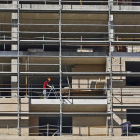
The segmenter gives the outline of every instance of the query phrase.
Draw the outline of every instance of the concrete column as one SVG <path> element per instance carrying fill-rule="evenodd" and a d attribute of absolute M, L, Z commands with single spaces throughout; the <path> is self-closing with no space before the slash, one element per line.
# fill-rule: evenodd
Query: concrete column
<path fill-rule="evenodd" d="M 12 23 L 17 25 L 12 25 L 12 27 L 11 31 L 12 31 L 11 35 L 12 39 L 10 40 L 17 40 L 18 36 L 18 32 L 17 34 L 18 28 L 18 24 L 17 26 L 18 20 L 18 14 L 16 13 L 12 13 L 11 17 L 12 19 Z M 12 45 L 11 48 L 12 52 L 13 50 L 17 51 L 18 50 L 17 46 L 18 48 L 17 43 L 16 45 Z M 19 3 L 17 1 L 13 1 L 12 4 L 16 5 Z"/>
<path fill-rule="evenodd" d="M 17 67 L 16 62 L 17 64 L 17 59 L 11 59 L 11 65 L 12 63 L 11 68 L 11 72 L 17 72 Z M 11 76 L 11 88 L 17 88 L 17 76 Z M 17 89 L 12 89 L 11 92 L 11 96 L 17 96 L 17 91 L 18 93 Z"/>
<path fill-rule="evenodd" d="M 12 1 L 12 4 L 17 4 L 19 2 L 15 1 Z"/>
<path fill-rule="evenodd" d="M 132 52 L 132 46 L 127 46 L 127 52 Z"/>
<path fill-rule="evenodd" d="M 110 40 L 113 41 L 114 41 L 114 36 L 115 38 L 114 33 L 114 26 L 111 26 L 110 31 L 111 35 L 110 33 Z M 111 25 L 114 25 L 114 15 L 112 13 L 110 16 L 110 21 Z M 111 46 L 111 52 L 112 52 L 116 51 L 114 46 Z"/>
<path fill-rule="evenodd" d="M 16 25 L 12 25 L 11 32 L 12 30 L 11 37 L 12 37 L 11 40 L 16 40 L 17 42 L 18 36 L 18 32 L 17 34 L 18 28 L 18 24 L 17 26 L 18 20 L 18 14 L 16 13 L 12 13 L 11 18 L 13 19 L 11 19 L 13 24 L 17 24 Z M 17 72 L 17 58 L 15 59 L 16 58 L 12 59 L 11 60 L 11 72 Z M 17 88 L 17 84 L 18 80 L 17 82 L 17 76 L 11 76 L 11 88 Z M 11 51 L 18 51 L 18 45 L 16 44 L 17 45 L 13 44 L 15 45 L 11 45 Z M 18 91 L 14 89 L 12 90 L 11 91 L 11 96 L 17 96 L 18 92 Z M 17 1 L 14 1 L 11 3 L 17 5 Z"/>
<path fill-rule="evenodd" d="M 12 31 L 11 35 L 12 39 L 10 40 L 14 40 L 17 41 L 17 36 L 18 38 L 17 34 L 18 36 L 17 30 L 18 32 L 18 25 L 12 25 L 12 27 L 11 31 Z M 18 17 L 17 13 L 12 13 L 12 22 L 13 24 L 17 24 L 18 22 Z M 15 50 L 16 52 L 18 48 L 16 47 L 18 47 L 17 44 L 15 45 L 11 45 L 11 50 L 14 51 Z"/>
<path fill-rule="evenodd" d="M 109 30 L 110 34 L 111 32 L 110 37 L 110 41 L 114 41 L 114 27 L 112 25 L 111 28 Z M 110 19 L 110 24 L 113 25 L 114 25 L 114 15 L 112 14 L 110 14 L 109 21 Z M 113 0 L 110 0 L 110 8 L 112 9 L 113 4 Z M 114 52 L 115 51 L 115 47 L 113 46 L 111 46 L 111 52 Z"/>
<path fill-rule="evenodd" d="M 110 32 L 111 34 L 111 41 L 114 41 L 114 28 L 115 27 L 111 26 Z M 111 21 L 111 25 L 115 25 L 114 24 L 114 15 L 113 14 L 109 15 L 111 16 L 110 21 L 111 19 L 110 23 Z"/>

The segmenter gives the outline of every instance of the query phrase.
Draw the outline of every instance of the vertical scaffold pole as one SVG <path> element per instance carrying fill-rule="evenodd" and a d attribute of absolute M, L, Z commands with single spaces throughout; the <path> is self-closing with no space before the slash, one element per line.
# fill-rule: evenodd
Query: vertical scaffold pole
<path fill-rule="evenodd" d="M 61 57 L 61 50 L 62 52 L 61 47 L 61 0 L 59 0 L 59 65 L 60 79 L 60 87 L 59 85 L 60 89 L 60 137 L 62 134 L 62 68 L 61 70 L 62 65 L 61 62 L 62 64 Z"/>
<path fill-rule="evenodd" d="M 18 41 L 18 65 L 17 63 L 18 67 L 18 126 L 17 127 L 18 131 L 17 129 L 18 135 L 19 137 L 20 135 L 20 125 L 19 127 L 20 123 L 20 113 L 19 115 L 20 109 L 20 104 L 19 91 L 19 87 L 20 89 L 19 84 L 19 78 L 20 80 L 19 75 L 20 77 L 19 70 L 19 47 L 20 43 L 19 36 L 19 24 L 21 23 L 19 23 L 20 9 L 19 4 L 19 0 L 17 1 L 18 15 L 18 32 L 17 36 L 18 38 L 17 37 Z"/>
<path fill-rule="evenodd" d="M 4 40 L 6 40 L 5 34 L 4 36 Z M 5 50 L 5 43 L 4 45 L 4 52 Z"/>
<path fill-rule="evenodd" d="M 112 94 L 113 96 L 112 91 L 113 93 L 112 88 L 112 62 L 111 47 L 111 0 L 109 0 L 108 3 L 109 12 L 108 21 L 109 19 L 108 25 L 109 35 L 108 33 L 109 37 L 109 60 L 110 64 L 109 62 L 110 66 L 110 82 L 109 80 L 110 84 L 110 114 L 111 112 L 110 121 L 110 132 L 112 137 L 113 135 L 113 107 Z"/>

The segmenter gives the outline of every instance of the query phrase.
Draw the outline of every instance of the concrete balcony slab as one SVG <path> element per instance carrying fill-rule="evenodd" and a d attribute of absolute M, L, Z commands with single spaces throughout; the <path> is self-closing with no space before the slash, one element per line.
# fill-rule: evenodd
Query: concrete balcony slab
<path fill-rule="evenodd" d="M 121 13 L 133 13 L 131 14 L 135 13 L 133 14 L 137 13 L 140 13 L 140 6 L 135 6 L 125 5 L 127 6 L 119 5 L 114 5 L 112 8 L 111 12 L 116 13 L 120 12 Z"/>
<path fill-rule="evenodd" d="M 75 99 L 71 100 L 73 99 L 66 100 L 68 99 L 63 99 L 62 110 L 64 112 L 106 112 L 107 110 L 107 99 Z M 31 99 L 30 106 L 30 111 L 33 112 L 37 112 L 35 111 L 40 112 L 59 112 L 60 110 L 60 99 Z"/>
<path fill-rule="evenodd" d="M 107 105 L 107 99 L 64 99 L 62 100 L 64 105 Z M 47 104 L 45 105 L 51 104 L 49 105 L 53 104 L 52 105 L 56 104 L 60 104 L 60 99 L 31 99 L 31 103 L 29 103 L 33 105 L 36 104 L 44 104 L 42 105 Z"/>

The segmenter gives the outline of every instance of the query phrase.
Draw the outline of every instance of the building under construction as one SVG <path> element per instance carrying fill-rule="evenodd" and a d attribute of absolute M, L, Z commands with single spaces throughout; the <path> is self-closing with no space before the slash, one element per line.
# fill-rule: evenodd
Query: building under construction
<path fill-rule="evenodd" d="M 136 0 L 8 0 L 0 0 L 0 105 L 0 135 L 25 136 L 78 136 L 78 140 L 82 136 L 122 136 L 122 123 L 130 121 L 132 128 L 128 135 L 135 136 L 140 136 L 140 44 L 140 3 Z M 49 76 L 51 80 L 45 97 L 43 93 L 43 84 Z"/>

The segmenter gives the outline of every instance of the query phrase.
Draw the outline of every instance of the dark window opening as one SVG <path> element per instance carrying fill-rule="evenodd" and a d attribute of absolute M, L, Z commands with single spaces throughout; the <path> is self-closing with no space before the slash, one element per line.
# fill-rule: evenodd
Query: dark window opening
<path fill-rule="evenodd" d="M 132 61 L 134 62 L 126 62 L 126 71 L 135 72 L 140 72 L 140 62 L 136 62 Z M 127 76 L 126 79 L 126 85 L 129 86 L 140 86 L 140 77 L 139 76 L 137 77 L 131 77 Z"/>
<path fill-rule="evenodd" d="M 11 80 L 10 82 L 11 78 L 10 76 L 1 76 L 0 79 L 0 96 L 11 96 L 11 88 L 10 90 L 11 86 Z M 11 97 L 6 97 L 9 98 Z"/>
<path fill-rule="evenodd" d="M 46 126 L 42 127 L 40 126 L 47 125 L 48 123 L 49 129 L 49 134 L 48 132 L 49 136 L 55 135 L 53 136 L 59 136 L 60 122 L 60 121 L 59 117 L 40 117 L 39 119 L 39 123 L 40 129 L 39 127 L 40 136 L 47 136 L 47 128 Z M 62 118 L 63 120 L 63 124 L 62 133 L 63 135 L 68 134 L 72 134 L 72 126 L 71 128 L 72 124 L 72 117 L 64 117 Z M 66 127 L 66 126 L 70 126 L 71 127 Z"/>
<path fill-rule="evenodd" d="M 139 125 L 140 124 L 140 119 L 139 118 L 140 118 L 140 114 L 134 114 L 134 113 L 140 113 L 140 109 L 127 109 L 127 121 L 130 121 L 132 125 L 136 125 L 136 124 Z M 140 128 L 139 127 L 132 127 L 132 129 L 131 129 L 131 133 L 140 133 Z M 133 114 L 130 114 L 130 113 L 133 113 Z M 128 114 L 129 113 L 129 114 Z"/>
<path fill-rule="evenodd" d="M 1 0 L 0 3 L 1 4 L 11 4 L 13 2 L 11 1 L 3 1 Z"/>
<path fill-rule="evenodd" d="M 132 0 L 132 5 L 136 5 L 134 6 L 140 5 L 139 0 Z"/>

